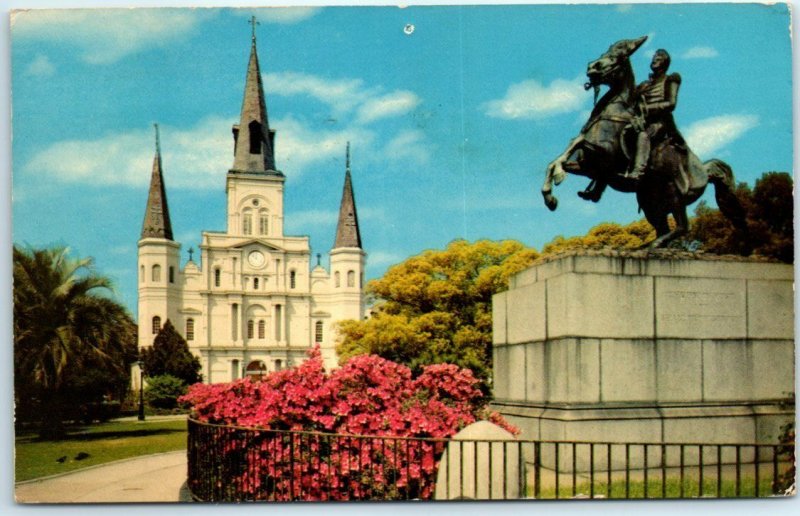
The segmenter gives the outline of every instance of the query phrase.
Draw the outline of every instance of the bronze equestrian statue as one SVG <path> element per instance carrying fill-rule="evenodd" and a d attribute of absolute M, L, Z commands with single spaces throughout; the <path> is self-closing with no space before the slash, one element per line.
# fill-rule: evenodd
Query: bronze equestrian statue
<path fill-rule="evenodd" d="M 638 202 L 648 221 L 656 230 L 657 238 L 647 245 L 651 248 L 662 247 L 687 233 L 689 225 L 686 207 L 701 196 L 709 182 L 714 185 L 716 201 L 722 213 L 744 234 L 746 230 L 745 213 L 733 192 L 735 184 L 732 170 L 726 163 L 715 159 L 703 163 L 688 147 L 674 124 L 672 113 L 676 104 L 680 78 L 677 74 L 666 75 L 670 57 L 665 51 L 657 52 L 653 57 L 651 77 L 637 88 L 629 57 L 647 40 L 647 36 L 632 40 L 622 40 L 612 45 L 606 53 L 588 65 L 586 89 L 594 88 L 596 98 L 602 84 L 610 88 L 596 103 L 588 121 L 562 154 L 548 165 L 542 192 L 547 208 L 556 210 L 557 200 L 552 193 L 552 187 L 561 183 L 569 173 L 586 176 L 591 179 L 589 186 L 579 194 L 583 199 L 598 202 L 607 186 L 619 191 L 636 193 Z M 673 214 L 676 228 L 669 230 L 668 214 Z"/>

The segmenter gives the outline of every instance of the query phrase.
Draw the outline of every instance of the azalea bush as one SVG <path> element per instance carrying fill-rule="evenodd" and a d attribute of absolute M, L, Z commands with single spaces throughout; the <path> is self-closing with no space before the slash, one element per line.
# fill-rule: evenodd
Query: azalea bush
<path fill-rule="evenodd" d="M 487 401 L 478 387 L 479 380 L 468 370 L 449 364 L 425 366 L 419 376 L 413 378 L 410 368 L 373 355 L 356 356 L 331 373 L 325 373 L 319 349 L 309 352 L 309 359 L 294 368 L 272 373 L 261 381 L 245 379 L 225 384 L 194 384 L 180 400 L 191 405 L 194 418 L 202 422 L 237 427 L 241 429 L 215 428 L 220 445 L 215 453 L 224 455 L 224 462 L 229 469 L 222 477 L 249 499 L 303 500 L 341 500 L 371 498 L 430 498 L 433 492 L 437 463 L 446 445 L 445 441 L 422 441 L 408 438 L 448 438 L 467 425 L 481 419 L 489 419 L 516 434 L 518 430 L 487 409 Z M 268 431 L 252 432 L 240 428 L 254 428 Z M 350 437 L 335 437 L 331 434 L 345 434 Z"/>

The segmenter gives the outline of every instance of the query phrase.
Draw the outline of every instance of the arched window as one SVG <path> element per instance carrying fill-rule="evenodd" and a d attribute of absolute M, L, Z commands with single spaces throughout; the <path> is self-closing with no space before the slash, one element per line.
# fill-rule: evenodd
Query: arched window
<path fill-rule="evenodd" d="M 214 271 L 214 283 L 215 287 L 219 287 L 221 283 L 221 271 L 219 268 L 215 268 Z"/>
<path fill-rule="evenodd" d="M 267 369 L 265 364 L 261 361 L 253 361 L 248 364 L 246 368 L 246 373 L 251 379 L 256 380 L 261 380 L 266 375 Z"/>
<path fill-rule="evenodd" d="M 144 282 L 145 280 L 145 269 L 144 265 L 141 265 L 140 270 L 140 282 Z"/>
<path fill-rule="evenodd" d="M 259 288 L 259 278 L 254 278 L 253 282 L 253 286 L 254 290 L 258 290 Z"/>
<path fill-rule="evenodd" d="M 254 322 L 251 318 L 247 323 L 247 338 L 249 339 L 253 339 L 254 337 Z"/>
<path fill-rule="evenodd" d="M 254 120 L 248 124 L 250 140 L 250 154 L 261 154 L 261 144 L 263 140 L 263 134 L 261 125 L 258 121 Z"/>
<path fill-rule="evenodd" d="M 247 235 L 251 235 L 253 226 L 252 225 L 253 222 L 252 217 L 252 213 L 249 209 L 245 209 L 243 213 L 242 224 L 242 234 Z"/>
<path fill-rule="evenodd" d="M 161 320 L 159 316 L 154 316 L 152 319 L 152 333 L 157 335 L 160 330 L 161 326 Z"/>
<path fill-rule="evenodd" d="M 321 343 L 323 340 L 323 322 L 318 320 L 315 324 L 315 343 Z"/>
<path fill-rule="evenodd" d="M 275 369 L 276 371 L 280 371 L 282 368 L 282 361 L 279 359 L 275 361 Z"/>
<path fill-rule="evenodd" d="M 355 285 L 355 272 L 351 270 L 347 272 L 347 286 L 350 287 L 354 287 Z"/>
<path fill-rule="evenodd" d="M 292 289 L 296 288 L 296 271 L 291 269 L 290 274 L 290 288 Z"/>
<path fill-rule="evenodd" d="M 258 325 L 258 338 L 260 339 L 264 339 L 265 337 L 265 321 L 263 320 L 259 320 Z"/>
<path fill-rule="evenodd" d="M 269 215 L 267 211 L 261 210 L 259 213 L 259 235 L 269 235 Z"/>
<path fill-rule="evenodd" d="M 171 266 L 169 268 L 169 281 L 170 283 L 174 283 L 174 268 L 175 267 Z"/>
<path fill-rule="evenodd" d="M 160 282 L 161 270 L 161 266 L 157 264 L 152 266 L 151 276 L 151 280 L 154 282 Z"/>
<path fill-rule="evenodd" d="M 194 320 L 193 318 L 189 318 L 186 322 L 186 340 L 189 341 L 193 341 L 194 339 Z"/>
<path fill-rule="evenodd" d="M 340 275 L 339 271 L 336 271 L 334 274 L 334 279 L 335 287 L 340 287 Z"/>

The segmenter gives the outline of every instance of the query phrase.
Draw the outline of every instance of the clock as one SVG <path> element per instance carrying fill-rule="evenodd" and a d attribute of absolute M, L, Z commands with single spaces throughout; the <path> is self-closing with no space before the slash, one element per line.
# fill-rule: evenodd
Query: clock
<path fill-rule="evenodd" d="M 266 262 L 266 258 L 265 258 L 264 254 L 259 251 L 252 251 L 247 255 L 248 262 L 251 266 L 255 268 L 259 268 L 263 266 Z"/>

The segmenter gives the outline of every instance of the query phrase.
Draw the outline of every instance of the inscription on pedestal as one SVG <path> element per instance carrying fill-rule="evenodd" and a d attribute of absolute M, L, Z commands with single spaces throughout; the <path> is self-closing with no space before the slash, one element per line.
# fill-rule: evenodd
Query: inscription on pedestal
<path fill-rule="evenodd" d="M 667 338 L 681 337 L 692 338 L 742 338 L 746 336 L 746 303 L 744 281 L 701 278 L 672 278 L 668 280 L 660 278 L 656 280 L 656 336 Z"/>

